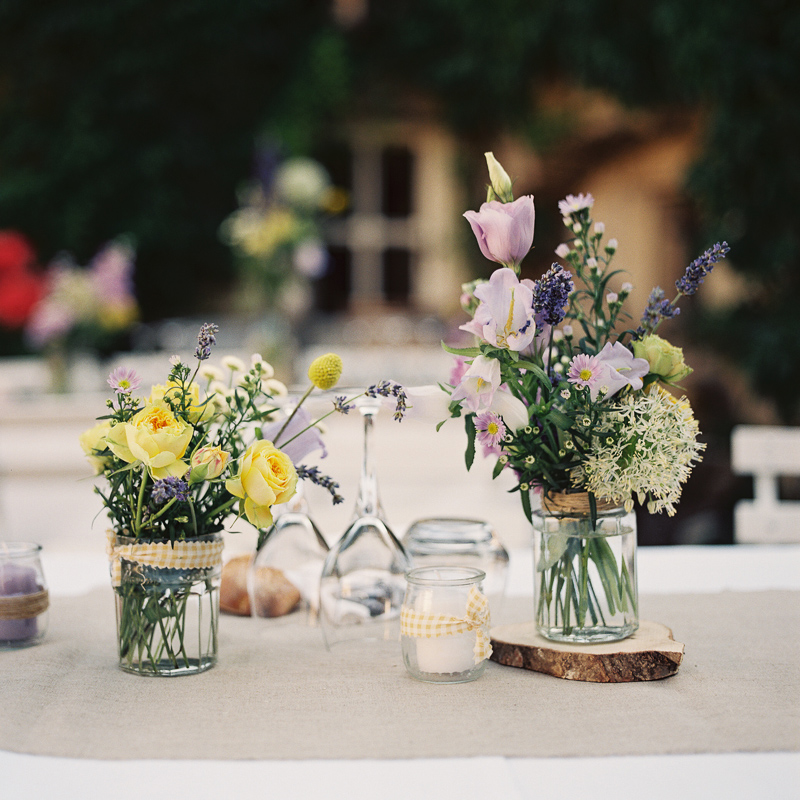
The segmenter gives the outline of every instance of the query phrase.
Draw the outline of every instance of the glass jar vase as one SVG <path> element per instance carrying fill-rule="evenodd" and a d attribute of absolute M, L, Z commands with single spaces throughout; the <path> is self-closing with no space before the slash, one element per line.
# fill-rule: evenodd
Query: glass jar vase
<path fill-rule="evenodd" d="M 223 537 L 216 533 L 171 542 L 145 542 L 131 537 L 110 535 L 111 576 L 116 598 L 116 614 L 119 667 L 126 672 L 147 676 L 176 676 L 200 673 L 212 667 L 217 662 L 218 642 L 219 592 L 222 562 Z"/>
<path fill-rule="evenodd" d="M 409 673 L 418 680 L 435 683 L 461 683 L 475 680 L 484 672 L 491 649 L 489 634 L 490 617 L 488 601 L 482 591 L 485 574 L 474 567 L 432 567 L 413 568 L 406 574 L 407 588 L 401 610 L 401 646 L 404 663 Z"/>
<path fill-rule="evenodd" d="M 49 595 L 40 559 L 41 545 L 29 542 L 0 542 L 0 650 L 16 649 L 38 644 L 46 634 L 48 619 Z"/>
<path fill-rule="evenodd" d="M 634 633 L 639 627 L 636 564 L 637 531 L 635 514 L 618 505 L 597 501 L 595 505 L 596 518 L 593 522 L 588 493 L 547 493 L 542 499 L 540 508 L 533 513 L 534 555 L 534 608 L 537 631 L 547 639 L 570 643 L 598 643 L 625 639 Z"/>

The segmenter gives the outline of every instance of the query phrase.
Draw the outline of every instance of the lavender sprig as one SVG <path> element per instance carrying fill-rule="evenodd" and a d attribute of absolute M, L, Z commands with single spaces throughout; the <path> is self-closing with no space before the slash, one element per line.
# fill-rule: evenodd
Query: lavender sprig
<path fill-rule="evenodd" d="M 402 420 L 407 409 L 407 395 L 401 385 L 391 381 L 382 381 L 377 384 L 371 386 L 366 389 L 364 393 L 366 396 L 374 398 L 380 396 L 388 398 L 393 396 L 396 400 L 396 404 L 394 418 L 398 422 Z"/>
<path fill-rule="evenodd" d="M 648 300 L 646 308 L 642 316 L 639 327 L 635 330 L 634 339 L 641 339 L 646 335 L 655 331 L 662 319 L 667 319 L 675 317 L 680 314 L 680 309 L 675 306 L 665 296 L 664 290 L 659 287 L 655 287 L 651 292 Z"/>
<path fill-rule="evenodd" d="M 189 486 L 183 479 L 173 476 L 169 476 L 163 479 L 159 479 L 154 482 L 151 499 L 156 505 L 162 505 L 173 499 L 179 502 L 187 502 L 189 499 Z"/>
<path fill-rule="evenodd" d="M 216 339 L 215 334 L 219 331 L 219 327 L 215 324 L 211 323 L 204 323 L 201 327 L 198 337 L 198 344 L 195 353 L 195 357 L 200 361 L 208 359 L 211 354 L 211 347 L 216 344 Z"/>
<path fill-rule="evenodd" d="M 344 498 L 338 493 L 339 484 L 330 477 L 321 473 L 318 467 L 310 467 L 301 464 L 296 467 L 298 478 L 308 480 L 326 490 L 332 495 L 332 500 L 333 504 L 338 504 L 342 503 Z"/>
<path fill-rule="evenodd" d="M 687 267 L 684 275 L 676 283 L 676 288 L 681 295 L 689 296 L 694 294 L 703 282 L 706 275 L 710 273 L 715 263 L 725 258 L 730 249 L 727 242 L 723 242 L 715 244 L 696 259 Z"/>
<path fill-rule="evenodd" d="M 564 318 L 569 297 L 574 289 L 574 283 L 571 273 L 557 263 L 553 263 L 550 269 L 538 280 L 534 283 L 533 298 L 533 309 L 536 315 L 537 323 L 545 323 L 551 325 L 558 325 Z"/>
<path fill-rule="evenodd" d="M 338 396 L 333 399 L 334 410 L 345 415 L 349 413 L 349 411 L 357 407 L 352 403 L 348 403 L 346 396 Z"/>
<path fill-rule="evenodd" d="M 654 332 L 662 320 L 677 317 L 681 310 L 677 306 L 680 297 L 693 295 L 713 268 L 714 264 L 724 259 L 730 249 L 727 242 L 715 243 L 687 267 L 684 274 L 676 283 L 678 293 L 673 301 L 665 300 L 664 291 L 659 287 L 654 288 L 649 296 L 647 306 L 641 319 L 640 325 L 633 334 L 633 339 L 641 339 L 646 335 Z"/>

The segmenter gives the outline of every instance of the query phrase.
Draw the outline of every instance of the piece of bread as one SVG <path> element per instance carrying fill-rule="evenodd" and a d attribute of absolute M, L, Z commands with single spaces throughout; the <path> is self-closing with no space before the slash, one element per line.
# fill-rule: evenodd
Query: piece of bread
<path fill-rule="evenodd" d="M 256 574 L 255 597 L 256 615 L 263 617 L 274 617 L 288 614 L 298 605 L 301 599 L 300 592 L 285 576 L 281 570 L 269 567 L 258 567 Z M 220 607 L 222 611 L 240 615 L 251 615 L 252 611 L 247 586 L 247 575 L 251 562 L 251 556 L 238 556 L 225 563 L 222 572 L 220 594 Z"/>

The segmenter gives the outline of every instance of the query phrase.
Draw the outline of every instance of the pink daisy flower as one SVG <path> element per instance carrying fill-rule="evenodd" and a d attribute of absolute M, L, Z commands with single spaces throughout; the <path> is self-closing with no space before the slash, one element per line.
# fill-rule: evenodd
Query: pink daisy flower
<path fill-rule="evenodd" d="M 594 389 L 605 374 L 605 368 L 602 362 L 595 356 L 590 356 L 586 354 L 578 354 L 571 360 L 567 376 L 569 382 L 580 387 L 589 387 L 590 390 Z"/>
<path fill-rule="evenodd" d="M 122 367 L 118 367 L 112 371 L 107 380 L 110 387 L 118 394 L 128 394 L 136 390 L 140 384 L 140 378 L 133 369 Z"/>
<path fill-rule="evenodd" d="M 483 445 L 490 448 L 497 447 L 506 434 L 506 428 L 501 418 L 492 412 L 485 412 L 476 416 L 475 421 L 475 425 L 478 441 Z"/>

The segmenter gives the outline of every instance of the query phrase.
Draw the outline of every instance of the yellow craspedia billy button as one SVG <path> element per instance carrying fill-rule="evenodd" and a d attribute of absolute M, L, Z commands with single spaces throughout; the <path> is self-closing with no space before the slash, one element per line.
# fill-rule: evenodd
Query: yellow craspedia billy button
<path fill-rule="evenodd" d="M 337 383 L 342 374 L 343 364 L 341 358 L 337 355 L 333 353 L 329 353 L 316 358 L 311 364 L 308 371 L 308 376 L 312 383 L 318 388 L 322 390 L 327 390 L 333 388 Z"/>

